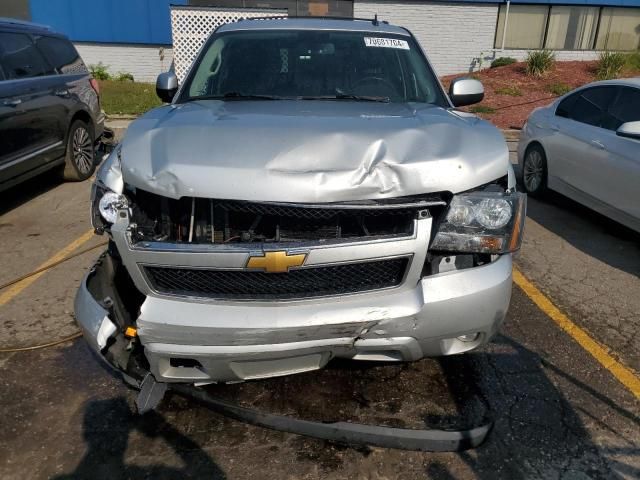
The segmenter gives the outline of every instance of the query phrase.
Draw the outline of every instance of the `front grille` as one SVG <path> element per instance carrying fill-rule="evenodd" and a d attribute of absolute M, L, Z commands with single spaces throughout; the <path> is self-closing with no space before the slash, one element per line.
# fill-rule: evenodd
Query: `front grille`
<path fill-rule="evenodd" d="M 358 208 L 349 208 L 351 209 L 325 207 L 319 208 L 315 208 L 283 205 L 277 204 L 231 201 L 220 201 L 216 204 L 224 210 L 264 215 L 271 215 L 281 217 L 290 217 L 303 219 L 320 220 L 332 219 L 339 215 L 347 216 L 370 216 L 393 215 L 405 215 L 415 213 L 416 208 L 410 208 L 404 207 L 384 209 Z"/>
<path fill-rule="evenodd" d="M 338 204 L 322 204 L 318 205 L 263 203 L 233 200 L 196 198 L 171 199 L 138 189 L 125 192 L 130 199 L 132 212 L 131 223 L 136 225 L 132 230 L 132 241 L 152 241 L 209 244 L 238 243 L 323 242 L 346 242 L 384 237 L 405 237 L 413 234 L 414 220 L 429 215 L 435 216 L 447 204 L 438 196 L 434 195 L 384 201 L 372 201 L 366 205 Z"/>
<path fill-rule="evenodd" d="M 362 292 L 398 286 L 402 282 L 408 263 L 408 258 L 392 259 L 296 269 L 286 273 L 270 273 L 250 271 L 199 269 L 149 266 L 143 267 L 153 289 L 159 293 L 184 296 L 207 297 L 225 299 L 286 299 L 319 297 Z"/>

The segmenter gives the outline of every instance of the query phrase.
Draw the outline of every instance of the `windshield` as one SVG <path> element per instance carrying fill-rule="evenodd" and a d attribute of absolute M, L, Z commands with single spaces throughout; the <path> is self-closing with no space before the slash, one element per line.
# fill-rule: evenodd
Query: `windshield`
<path fill-rule="evenodd" d="M 232 32 L 213 36 L 204 47 L 184 86 L 180 101 L 210 98 L 243 99 L 328 99 L 397 102 L 420 102 L 448 106 L 439 84 L 417 45 L 411 37 L 367 32 L 288 30 L 267 31 Z"/>

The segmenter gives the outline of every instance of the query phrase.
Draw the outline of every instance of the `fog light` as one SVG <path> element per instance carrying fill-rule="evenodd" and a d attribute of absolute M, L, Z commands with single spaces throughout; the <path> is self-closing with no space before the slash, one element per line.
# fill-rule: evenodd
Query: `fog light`
<path fill-rule="evenodd" d="M 480 335 L 479 331 L 475 333 L 462 335 L 457 337 L 457 339 L 463 342 L 473 342 L 477 340 L 480 336 Z"/>

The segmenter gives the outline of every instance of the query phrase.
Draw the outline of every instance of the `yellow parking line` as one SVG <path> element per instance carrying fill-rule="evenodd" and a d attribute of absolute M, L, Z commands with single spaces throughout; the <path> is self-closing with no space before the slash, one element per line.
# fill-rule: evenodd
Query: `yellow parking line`
<path fill-rule="evenodd" d="M 588 352 L 605 368 L 609 371 L 630 391 L 634 394 L 636 398 L 640 399 L 640 378 L 630 369 L 621 364 L 609 354 L 609 350 L 601 345 L 595 340 L 584 330 L 574 323 L 563 313 L 534 285 L 514 266 L 513 275 L 513 279 L 516 285 L 547 315 L 561 328 L 566 332 L 583 348 Z"/>
<path fill-rule="evenodd" d="M 59 251 L 53 256 L 39 266 L 36 270 L 42 269 L 64 258 L 93 237 L 94 233 L 93 229 L 91 229 L 69 244 Z M 4 305 L 32 284 L 47 271 L 41 271 L 13 285 L 0 295 L 0 306 Z"/>

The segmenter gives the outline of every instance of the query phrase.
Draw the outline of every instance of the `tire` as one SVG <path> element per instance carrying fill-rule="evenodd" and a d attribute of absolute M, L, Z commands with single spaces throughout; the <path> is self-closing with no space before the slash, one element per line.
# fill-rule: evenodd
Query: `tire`
<path fill-rule="evenodd" d="M 526 193 L 534 197 L 540 197 L 546 192 L 548 175 L 546 155 L 543 148 L 537 144 L 529 146 L 525 154 L 522 167 L 522 184 Z"/>
<path fill-rule="evenodd" d="M 86 123 L 80 120 L 75 120 L 71 125 L 68 136 L 63 177 L 65 181 L 82 181 L 92 176 L 95 170 L 95 161 L 94 138 L 93 128 Z"/>

